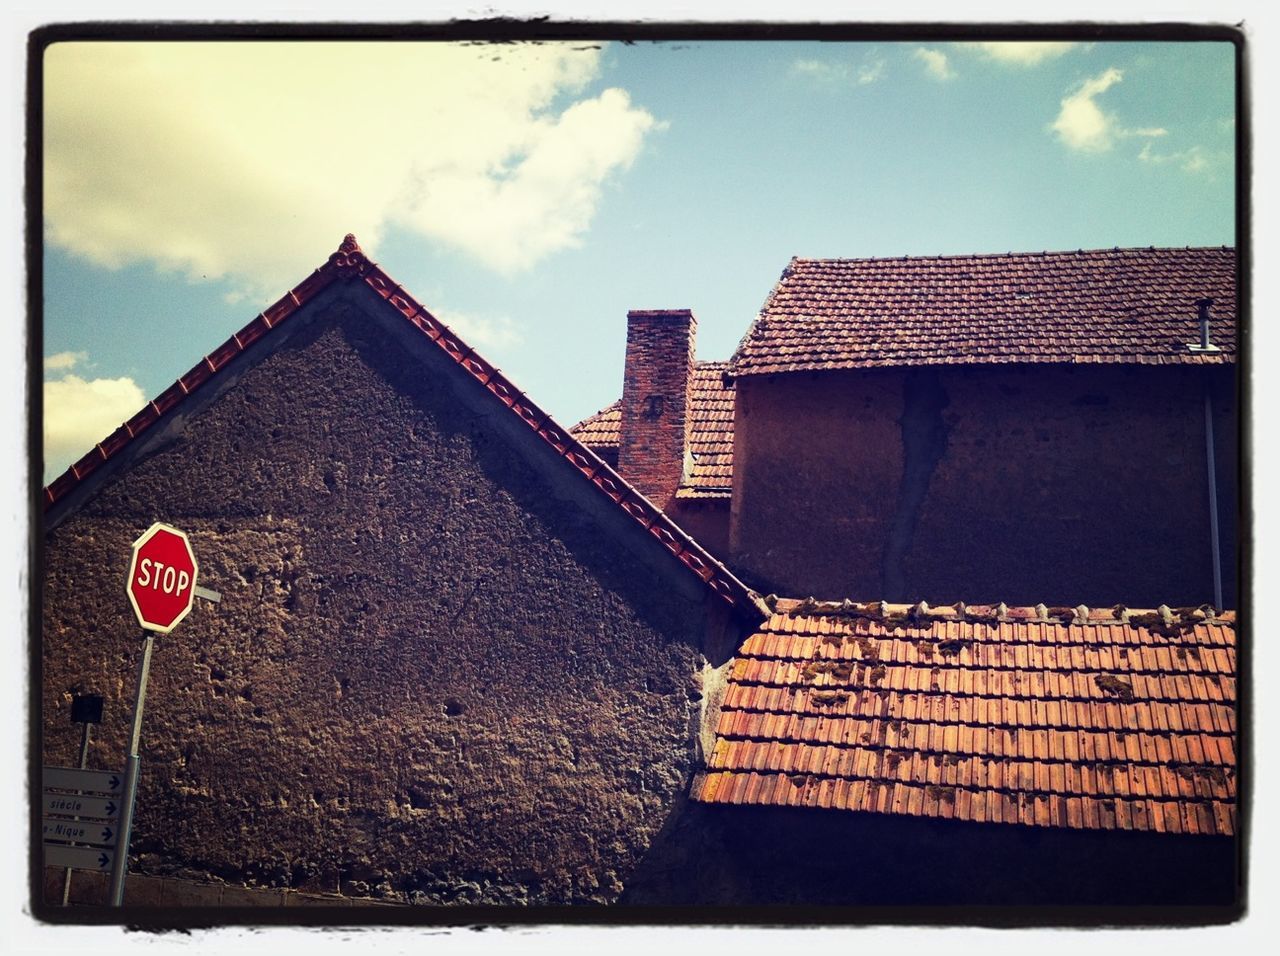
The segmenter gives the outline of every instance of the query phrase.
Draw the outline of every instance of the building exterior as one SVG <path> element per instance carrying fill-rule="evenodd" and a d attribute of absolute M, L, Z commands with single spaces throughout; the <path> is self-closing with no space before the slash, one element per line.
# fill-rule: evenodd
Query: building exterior
<path fill-rule="evenodd" d="M 695 361 L 695 320 L 688 310 L 630 312 L 623 399 L 569 431 L 557 424 L 346 239 L 328 261 L 45 489 L 41 737 L 44 764 L 73 764 L 77 739 L 66 717 L 73 693 L 104 693 L 108 706 L 90 765 L 109 768 L 121 762 L 140 640 L 121 586 L 130 542 L 156 519 L 189 532 L 205 584 L 223 592 L 156 645 L 132 867 L 142 874 L 430 904 L 946 904 L 1235 905 L 1239 902 L 1235 611 L 1203 598 L 1204 407 L 1221 435 L 1219 494 L 1233 500 L 1234 259 L 1228 249 L 890 261 L 880 286 L 876 264 L 796 259 L 729 363 Z M 1189 351 L 1199 329 L 1181 313 L 1185 299 L 1214 298 L 1213 350 Z M 903 312 L 870 332 L 859 295 L 935 318 L 913 323 Z M 1124 301 L 1137 315 L 1127 340 L 1085 304 Z M 967 269 L 966 297 L 951 305 L 916 280 L 940 271 L 937 289 L 951 289 Z M 1033 315 L 1010 311 L 1055 289 L 1065 298 Z M 1103 485 L 1141 500 L 1109 510 Z M 1158 304 L 1156 275 L 1183 283 Z"/>
<path fill-rule="evenodd" d="M 160 519 L 189 532 L 204 584 L 223 594 L 157 641 L 148 696 L 134 841 L 134 871 L 438 903 L 566 903 L 615 901 L 653 837 L 685 801 L 701 758 L 706 685 L 766 610 L 733 576 L 365 258 L 350 237 L 328 262 L 46 489 L 42 662 L 44 764 L 75 766 L 79 733 L 67 718 L 74 692 L 103 693 L 106 713 L 89 764 L 106 769 L 122 765 L 141 641 L 122 589 L 131 541 Z"/>
<path fill-rule="evenodd" d="M 1234 249 L 1106 249 L 1090 252 L 861 260 L 793 259 L 728 364 L 723 395 L 734 404 L 732 432 L 718 425 L 718 443 L 733 450 L 711 484 L 690 466 L 679 487 L 731 499 L 728 514 L 719 506 L 708 541 L 728 541 L 722 556 L 743 579 L 761 591 L 836 599 L 871 596 L 896 601 L 1135 605 L 1235 605 L 1237 445 L 1236 270 Z M 647 368 L 629 364 L 625 380 L 656 378 Z M 1208 319 L 1208 348 L 1201 348 L 1201 302 Z M 610 409 L 579 427 L 598 429 Z M 1215 523 L 1220 585 L 1215 589 Z"/>

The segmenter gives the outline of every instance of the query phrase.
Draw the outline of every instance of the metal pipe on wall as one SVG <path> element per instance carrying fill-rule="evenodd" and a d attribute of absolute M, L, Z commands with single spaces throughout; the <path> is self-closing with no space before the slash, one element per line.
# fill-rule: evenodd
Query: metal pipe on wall
<path fill-rule="evenodd" d="M 1204 397 L 1207 469 L 1208 474 L 1209 510 L 1215 610 L 1224 610 L 1223 599 L 1216 477 L 1216 462 L 1213 421 L 1213 406 L 1210 382 L 1206 383 Z"/>

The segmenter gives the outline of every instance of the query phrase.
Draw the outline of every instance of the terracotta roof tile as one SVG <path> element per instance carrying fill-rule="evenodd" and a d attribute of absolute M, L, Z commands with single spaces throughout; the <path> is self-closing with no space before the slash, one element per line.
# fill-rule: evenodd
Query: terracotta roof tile
<path fill-rule="evenodd" d="M 696 362 L 692 380 L 689 449 L 693 463 L 677 489 L 678 498 L 727 499 L 732 495 L 733 429 L 735 387 L 726 375 L 729 363 L 722 361 Z M 620 441 L 621 405 L 620 400 L 570 428 L 571 435 L 598 453 L 618 451 Z"/>
<path fill-rule="evenodd" d="M 1233 661 L 1235 614 L 1183 608 L 1172 615 L 1173 625 L 1149 627 L 1090 611 L 1088 626 L 1038 618 L 1034 608 L 1010 608 L 1002 621 L 993 610 L 956 621 L 954 610 L 782 600 L 773 615 L 744 640 L 731 672 L 723 704 L 719 738 L 755 744 L 757 750 L 715 747 L 708 768 L 729 776 L 802 774 L 780 790 L 761 787 L 753 801 L 1065 827 L 1189 833 L 1233 833 L 1236 815 L 1233 673 L 1221 674 L 1220 703 L 1209 680 L 1193 680 L 1196 657 L 1177 650 L 1191 646 Z M 705 802 L 724 802 L 724 792 L 703 783 L 694 796 Z M 1170 653 L 1142 656 L 1133 652 L 1149 643 Z M 766 760 L 755 757 L 762 745 L 771 746 Z"/>
<path fill-rule="evenodd" d="M 947 364 L 1030 363 L 1218 364 L 1235 361 L 1236 260 L 1234 248 L 1157 248 L 879 259 L 792 259 L 730 362 L 734 376 L 806 370 Z M 1185 347 L 1199 338 L 1197 299 L 1213 297 L 1211 339 L 1221 352 L 1195 354 Z"/>
<path fill-rule="evenodd" d="M 590 481 L 646 530 L 655 535 L 690 572 L 696 574 L 710 590 L 754 621 L 765 614 L 760 600 L 703 548 L 615 473 L 597 455 L 563 429 L 502 374 L 482 358 L 362 253 L 354 236 L 349 234 L 325 264 L 241 329 L 43 490 L 44 507 L 46 514 L 108 460 L 139 437 L 246 350 L 335 282 L 355 282 L 368 288 L 474 378 L 499 402 L 528 426 L 578 472 Z"/>

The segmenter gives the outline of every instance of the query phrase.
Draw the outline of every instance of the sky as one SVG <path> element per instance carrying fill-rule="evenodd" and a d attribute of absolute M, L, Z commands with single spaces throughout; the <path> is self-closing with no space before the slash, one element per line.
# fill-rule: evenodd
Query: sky
<path fill-rule="evenodd" d="M 322 262 L 349 231 L 375 261 L 563 423 L 571 425 L 619 396 L 628 308 L 691 308 L 698 319 L 698 358 L 727 359 L 792 256 L 861 257 L 1125 247 L 1235 244 L 1235 49 L 1225 42 L 904 42 L 716 42 L 521 44 L 333 43 L 60 43 L 45 51 L 43 355 L 46 483 Z"/>

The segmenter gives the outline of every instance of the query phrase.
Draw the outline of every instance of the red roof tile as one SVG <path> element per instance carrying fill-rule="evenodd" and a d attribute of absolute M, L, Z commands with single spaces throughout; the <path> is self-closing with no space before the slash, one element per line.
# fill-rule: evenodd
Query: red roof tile
<path fill-rule="evenodd" d="M 1233 833 L 1236 827 L 1234 675 L 1223 675 L 1221 703 L 1187 677 L 1197 662 L 1214 653 L 1230 659 L 1235 640 L 1235 613 L 1201 609 L 1089 612 L 1087 627 L 1059 618 L 1041 619 L 1034 608 L 938 608 L 808 601 L 779 601 L 775 613 L 744 640 L 729 673 L 716 745 L 693 797 L 704 802 L 722 802 L 717 788 L 748 773 L 772 776 L 800 772 L 813 777 L 819 804 L 827 792 L 852 796 L 830 802 L 837 808 L 1089 829 L 1152 829 L 1160 832 Z M 760 788 L 753 803 L 786 805 L 785 789 Z M 882 797 L 867 787 L 877 780 L 893 782 L 896 789 Z M 1153 648 L 1172 652 L 1148 656 L 1124 652 Z M 1222 709 L 1221 723 L 1211 722 L 1212 708 Z M 786 760 L 763 759 L 783 751 Z"/>
<path fill-rule="evenodd" d="M 677 491 L 677 498 L 726 499 L 732 495 L 733 428 L 735 388 L 725 375 L 729 363 L 721 362 L 697 362 L 692 377 L 690 451 L 692 459 L 691 469 L 683 478 Z M 617 451 L 620 442 L 621 400 L 573 426 L 570 433 L 588 447 L 598 452 Z"/>
<path fill-rule="evenodd" d="M 1233 248 L 1134 249 L 877 259 L 792 259 L 730 361 L 733 376 L 803 370 L 947 364 L 1064 363 L 1219 364 L 1236 360 L 1236 256 Z M 1197 299 L 1213 297 L 1211 339 L 1222 351 L 1198 355 L 1186 347 L 1199 339 Z"/>
<path fill-rule="evenodd" d="M 423 307 L 361 251 L 353 235 L 348 235 L 326 263 L 245 326 L 43 490 L 45 513 L 94 474 L 100 466 L 138 438 L 258 340 L 285 321 L 325 288 L 337 281 L 361 282 L 489 391 L 494 398 L 527 425 L 583 477 L 665 545 L 672 555 L 714 592 L 753 621 L 760 619 L 765 611 L 759 598 L 664 514 L 613 471 L 600 458 L 529 399 L 518 388 Z"/>

